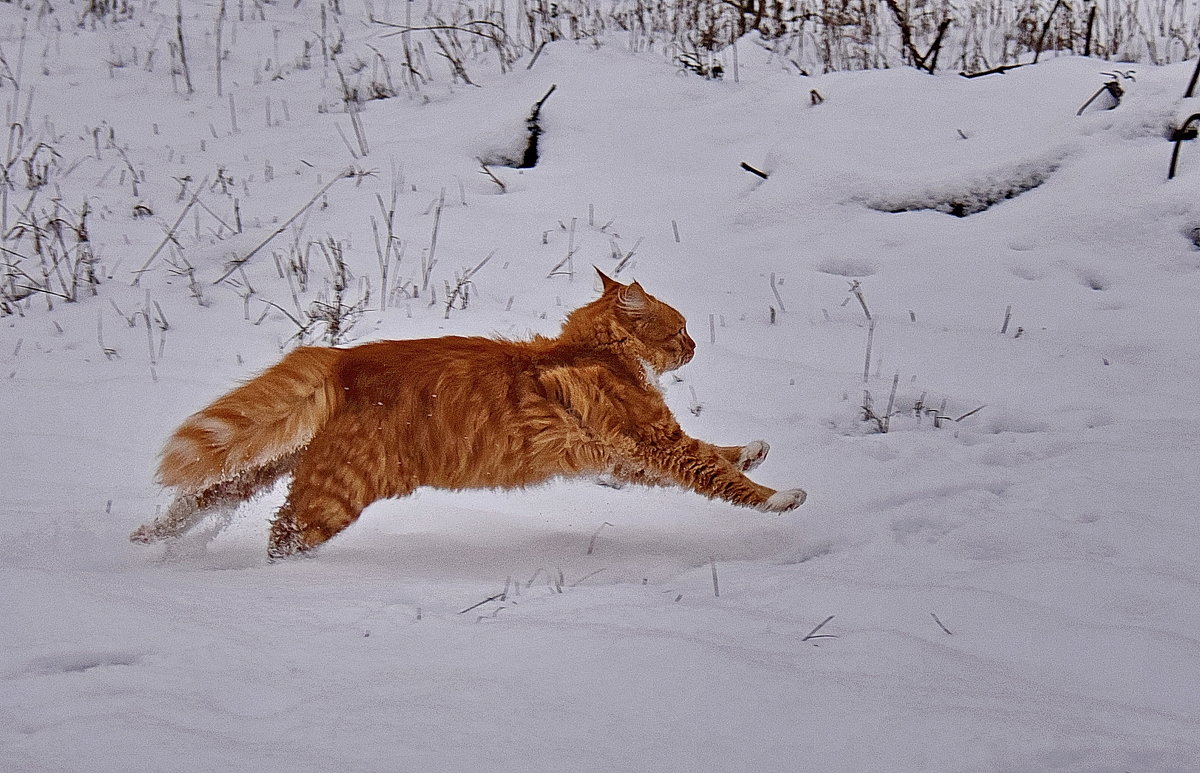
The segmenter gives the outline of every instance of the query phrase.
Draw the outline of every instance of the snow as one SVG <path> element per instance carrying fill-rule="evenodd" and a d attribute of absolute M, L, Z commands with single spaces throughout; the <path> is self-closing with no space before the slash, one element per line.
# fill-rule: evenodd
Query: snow
<path fill-rule="evenodd" d="M 19 771 L 527 770 L 1190 771 L 1200 757 L 1200 524 L 1196 517 L 1197 424 L 1200 154 L 1185 145 L 1176 180 L 1166 181 L 1169 126 L 1200 110 L 1200 100 L 1180 99 L 1193 65 L 1138 66 L 1119 107 L 1076 114 L 1112 64 L 1070 56 L 975 80 L 904 69 L 802 77 L 789 73 L 748 37 L 739 44 L 738 80 L 704 81 L 613 37 L 600 45 L 550 44 L 532 69 L 473 65 L 478 88 L 447 81 L 362 107 L 368 156 L 362 159 L 333 74 L 294 66 L 314 9 L 267 5 L 270 21 L 229 22 L 223 97 L 216 97 L 209 10 L 190 18 L 193 96 L 173 87 L 157 16 L 81 29 L 31 18 L 22 90 L 0 89 L 12 116 L 61 155 L 32 209 L 43 220 L 57 198 L 71 223 L 86 199 L 104 284 L 75 303 L 34 294 L 0 322 L 4 458 L 0 526 L 0 769 Z M 453 334 L 551 335 L 566 312 L 595 296 L 591 265 L 634 279 L 687 315 L 698 353 L 663 389 L 688 432 L 720 444 L 768 440 L 772 452 L 751 477 L 777 489 L 806 488 L 807 504 L 783 516 L 743 510 L 676 489 L 609 488 L 580 479 L 518 492 L 427 491 L 370 507 L 359 522 L 308 559 L 266 564 L 266 524 L 282 488 L 169 548 L 131 545 L 125 537 L 170 499 L 152 483 L 156 452 L 180 420 L 294 346 L 296 305 L 270 254 L 330 237 L 341 242 L 352 270 L 374 290 L 354 340 Z M 438 217 L 430 292 L 380 305 L 373 227 L 394 189 L 402 256 L 390 279 L 419 285 Z M 479 172 L 479 161 L 519 150 L 529 109 L 551 86 L 537 169 L 492 168 L 507 192 Z M 347 167 L 374 173 L 342 180 L 224 284 L 213 286 L 230 258 L 247 255 Z M 136 286 L 129 284 L 187 204 L 182 177 L 209 187 Z M 348 57 L 369 42 L 397 62 L 399 39 L 347 20 Z M 444 284 L 495 252 L 475 276 L 469 306 L 445 312 Z M 0 44 L 12 60 L 24 17 L 0 7 Z M 327 292 L 329 269 L 318 250 L 300 308 Z M 198 274 L 205 307 L 167 263 L 181 251 Z M 863 389 L 881 417 L 899 375 L 888 434 L 863 419 Z M 31 194 L 19 174 L 5 214 L 12 229 Z M 143 176 L 136 194 L 101 126 Z M 990 203 L 967 218 L 946 214 L 947 201 Z M 236 196 L 244 231 L 231 234 Z M 127 67 L 104 64 L 137 48 Z M 857 280 L 874 329 L 850 287 Z M 32 255 L 29 238 L 5 245 Z"/>

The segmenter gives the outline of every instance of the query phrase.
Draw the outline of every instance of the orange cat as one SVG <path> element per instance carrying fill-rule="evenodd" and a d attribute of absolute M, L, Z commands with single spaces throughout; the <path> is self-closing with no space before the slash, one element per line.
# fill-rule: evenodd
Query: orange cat
<path fill-rule="evenodd" d="M 181 535 L 211 511 L 236 506 L 287 473 L 294 474 L 289 495 L 272 522 L 268 552 L 273 559 L 313 549 L 349 526 L 372 501 L 407 495 L 420 485 L 454 489 L 521 487 L 557 477 L 606 474 L 627 482 L 682 485 L 706 496 L 765 511 L 783 512 L 801 505 L 807 496 L 803 490 L 776 491 L 752 482 L 742 473 L 759 465 L 770 449 L 764 441 L 731 447 L 714 446 L 686 435 L 670 412 L 657 385 L 657 376 L 690 362 L 695 348 L 680 313 L 646 293 L 638 283 L 623 285 L 602 274 L 602 297 L 570 313 L 559 336 L 520 342 L 460 337 L 375 342 L 344 349 L 304 347 L 185 421 L 164 448 L 158 473 L 162 484 L 176 488 L 176 498 L 163 517 L 134 531 L 132 541 L 148 542 Z"/>

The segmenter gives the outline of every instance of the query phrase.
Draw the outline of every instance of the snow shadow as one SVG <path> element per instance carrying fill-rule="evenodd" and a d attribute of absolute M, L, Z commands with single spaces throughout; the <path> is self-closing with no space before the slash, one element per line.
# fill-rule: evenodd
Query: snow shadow
<path fill-rule="evenodd" d="M 873 209 L 889 213 L 929 210 L 941 212 L 962 218 L 983 212 L 1001 202 L 1015 198 L 1044 184 L 1057 169 L 1059 164 L 1042 162 L 1022 164 L 960 184 L 949 184 L 934 186 L 912 193 L 895 193 L 868 199 L 867 206 Z"/>

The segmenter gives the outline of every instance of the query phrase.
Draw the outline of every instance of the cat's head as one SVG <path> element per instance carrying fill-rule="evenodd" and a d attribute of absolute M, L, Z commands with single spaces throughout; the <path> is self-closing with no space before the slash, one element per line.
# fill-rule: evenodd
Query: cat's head
<path fill-rule="evenodd" d="M 603 285 L 602 297 L 571 315 L 568 325 L 578 316 L 595 324 L 600 322 L 628 352 L 644 362 L 658 374 L 677 369 L 691 360 L 696 346 L 686 329 L 686 320 L 678 311 L 649 294 L 636 282 L 626 285 L 612 279 L 597 269 Z"/>

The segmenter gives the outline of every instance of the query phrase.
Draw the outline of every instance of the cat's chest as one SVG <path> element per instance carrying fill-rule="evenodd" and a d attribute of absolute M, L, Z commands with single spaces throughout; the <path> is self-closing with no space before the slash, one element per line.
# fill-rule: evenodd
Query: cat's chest
<path fill-rule="evenodd" d="M 665 391 L 661 383 L 660 376 L 649 361 L 641 360 L 641 373 L 644 386 L 661 398 L 665 398 Z"/>

